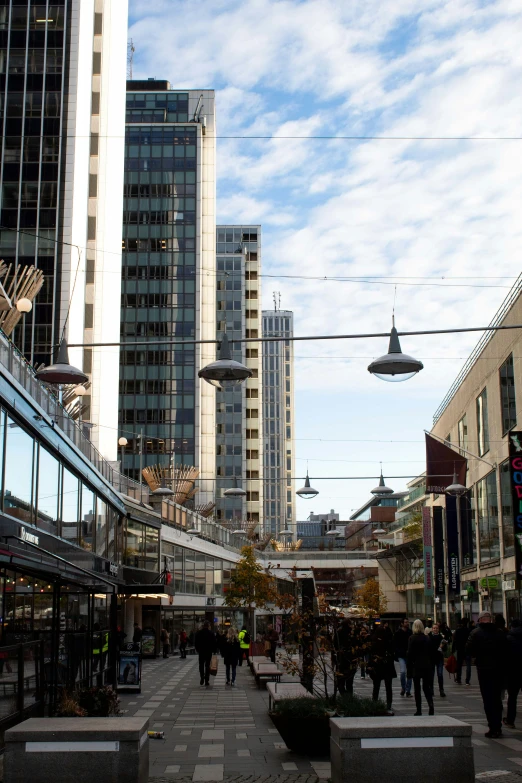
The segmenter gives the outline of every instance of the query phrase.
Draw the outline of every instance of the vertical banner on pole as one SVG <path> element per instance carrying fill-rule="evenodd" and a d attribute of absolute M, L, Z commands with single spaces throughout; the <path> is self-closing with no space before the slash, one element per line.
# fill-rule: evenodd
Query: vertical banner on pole
<path fill-rule="evenodd" d="M 509 433 L 509 447 L 510 473 L 512 493 L 514 536 L 515 558 L 515 567 L 518 580 L 522 578 L 522 432 L 518 431 Z"/>
<path fill-rule="evenodd" d="M 433 597 L 434 593 L 433 574 L 433 553 L 431 527 L 431 517 L 430 508 L 424 507 L 422 510 L 423 547 L 424 571 L 424 593 L 426 597 Z"/>
<path fill-rule="evenodd" d="M 471 500 L 471 490 L 459 498 L 461 514 L 460 518 L 461 536 L 461 560 L 463 567 L 471 566 L 474 562 L 473 539 L 473 514 Z"/>
<path fill-rule="evenodd" d="M 458 530 L 457 509 L 457 498 L 447 495 L 446 500 L 447 541 L 448 570 L 449 578 L 449 590 L 456 593 L 460 592 L 460 575 Z"/>
<path fill-rule="evenodd" d="M 445 574 L 444 551 L 443 526 L 443 509 L 440 505 L 433 507 L 433 540 L 434 558 L 435 580 L 435 591 L 436 595 L 445 595 Z"/>

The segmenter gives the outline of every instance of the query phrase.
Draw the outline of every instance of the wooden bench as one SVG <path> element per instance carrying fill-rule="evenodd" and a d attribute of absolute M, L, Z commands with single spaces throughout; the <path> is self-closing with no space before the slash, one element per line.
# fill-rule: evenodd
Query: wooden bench
<path fill-rule="evenodd" d="M 254 676 L 258 687 L 261 688 L 262 684 L 271 681 L 279 682 L 283 673 L 276 664 L 274 664 L 270 663 L 258 663 L 254 664 Z"/>
<path fill-rule="evenodd" d="M 311 694 L 299 683 L 267 682 L 266 687 L 269 694 L 269 711 L 271 711 L 273 704 L 283 699 L 305 697 L 313 698 L 313 694 Z"/>

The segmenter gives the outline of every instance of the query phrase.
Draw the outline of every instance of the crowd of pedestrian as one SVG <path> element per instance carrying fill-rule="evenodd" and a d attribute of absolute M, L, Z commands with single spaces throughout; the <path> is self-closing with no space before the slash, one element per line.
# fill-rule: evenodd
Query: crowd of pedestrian
<path fill-rule="evenodd" d="M 400 675 L 401 697 L 415 699 L 415 716 L 422 716 L 424 694 L 429 716 L 435 713 L 434 696 L 437 686 L 439 698 L 446 698 L 444 685 L 445 671 L 455 676 L 455 683 L 461 686 L 463 669 L 465 671 L 465 686 L 471 685 L 472 665 L 474 661 L 488 727 L 486 738 L 498 738 L 502 736 L 502 727 L 515 728 L 517 696 L 522 688 L 522 622 L 515 618 L 507 629 L 505 619 L 500 615 L 493 616 L 488 610 L 479 614 L 477 624 L 463 617 L 453 633 L 446 623 L 425 623 L 417 618 L 410 629 L 410 619 L 404 618 L 394 634 L 385 620 L 375 624 L 373 630 L 346 618 L 333 633 L 333 659 L 337 688 L 340 693 L 352 695 L 355 676 L 360 667 L 361 678 L 370 677 L 373 682 L 372 698 L 377 701 L 383 683 L 388 713 L 392 714 L 392 681 Z M 507 711 L 503 718 L 503 702 L 507 692 Z"/>

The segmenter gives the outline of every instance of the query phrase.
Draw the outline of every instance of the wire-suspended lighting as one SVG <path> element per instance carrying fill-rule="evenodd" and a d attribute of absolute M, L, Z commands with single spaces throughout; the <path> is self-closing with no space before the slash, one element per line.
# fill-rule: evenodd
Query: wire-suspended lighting
<path fill-rule="evenodd" d="M 336 529 L 327 530 L 325 535 L 330 537 L 334 537 L 336 538 L 340 536 L 342 534 Z"/>
<path fill-rule="evenodd" d="M 59 346 L 56 363 L 41 369 L 36 372 L 36 377 L 38 380 L 48 384 L 62 385 L 75 384 L 82 384 L 88 382 L 88 377 L 84 372 L 73 366 L 69 362 L 67 341 L 62 339 Z"/>
<path fill-rule="evenodd" d="M 459 497 L 463 495 L 467 492 L 467 488 L 463 485 L 459 483 L 457 475 L 456 468 L 454 468 L 454 471 L 452 483 L 446 488 L 445 492 L 449 495 L 455 497 Z"/>
<path fill-rule="evenodd" d="M 293 534 L 292 530 L 286 528 L 284 529 L 279 531 L 278 535 L 284 537 L 292 536 Z"/>
<path fill-rule="evenodd" d="M 408 355 L 402 353 L 400 343 L 393 316 L 388 353 L 373 361 L 368 367 L 369 372 L 382 380 L 393 382 L 398 382 L 408 380 L 424 368 L 422 362 Z"/>
<path fill-rule="evenodd" d="M 309 478 L 308 471 L 307 472 L 304 486 L 295 493 L 303 499 L 310 499 L 318 495 L 319 493 L 318 491 L 311 487 Z"/>
<path fill-rule="evenodd" d="M 219 359 L 207 365 L 198 372 L 198 376 L 220 389 L 233 387 L 242 383 L 253 375 L 253 370 L 238 362 L 232 359 L 228 337 L 225 333 L 218 349 Z"/>
<path fill-rule="evenodd" d="M 239 486 L 238 481 L 236 476 L 234 479 L 234 485 L 230 488 L 224 491 L 223 494 L 226 497 L 245 497 L 247 493 L 244 489 Z"/>
<path fill-rule="evenodd" d="M 384 481 L 383 474 L 381 469 L 379 484 L 378 486 L 371 490 L 371 494 L 377 497 L 381 496 L 385 496 L 389 495 L 394 494 L 394 490 L 391 488 L 386 486 Z"/>

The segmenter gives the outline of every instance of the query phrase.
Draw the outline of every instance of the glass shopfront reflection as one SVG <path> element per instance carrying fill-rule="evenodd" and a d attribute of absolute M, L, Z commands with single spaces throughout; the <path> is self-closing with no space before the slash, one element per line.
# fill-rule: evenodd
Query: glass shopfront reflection
<path fill-rule="evenodd" d="M 34 518 L 33 509 L 33 476 L 34 454 L 34 441 L 18 424 L 7 416 L 5 470 L 3 503 L 5 513 L 22 521 L 32 523 Z"/>
<path fill-rule="evenodd" d="M 60 488 L 59 483 L 60 463 L 46 450 L 41 447 L 39 448 L 38 471 L 37 526 L 53 534 L 57 534 L 57 523 L 59 511 L 58 504 L 60 494 L 59 490 Z"/>
<path fill-rule="evenodd" d="M 95 494 L 86 485 L 82 484 L 81 532 L 80 533 L 80 546 L 88 551 L 92 551 L 93 545 L 93 534 L 95 506 Z"/>
<path fill-rule="evenodd" d="M 64 467 L 63 472 L 62 505 L 62 512 L 61 537 L 74 544 L 78 544 L 79 512 L 79 479 Z"/>

